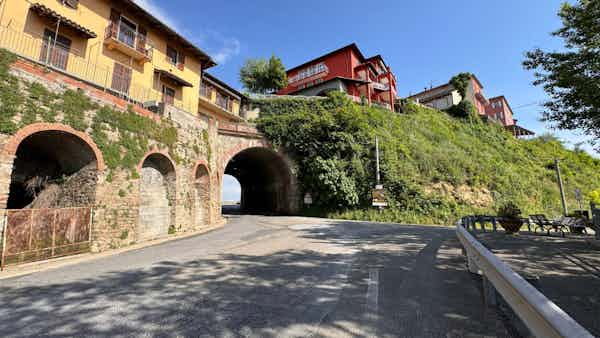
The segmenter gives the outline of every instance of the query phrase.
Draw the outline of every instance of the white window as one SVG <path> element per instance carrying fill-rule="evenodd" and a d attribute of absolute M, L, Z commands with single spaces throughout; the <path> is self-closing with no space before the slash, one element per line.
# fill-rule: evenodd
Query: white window
<path fill-rule="evenodd" d="M 294 83 L 299 81 L 313 76 L 328 71 L 328 69 L 324 62 L 322 62 L 315 65 L 310 66 L 299 71 L 297 75 L 293 76 L 288 79 L 288 83 Z"/>

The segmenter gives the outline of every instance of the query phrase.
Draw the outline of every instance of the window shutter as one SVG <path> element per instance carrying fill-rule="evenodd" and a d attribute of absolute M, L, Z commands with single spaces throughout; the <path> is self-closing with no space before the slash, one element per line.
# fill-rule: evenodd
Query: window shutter
<path fill-rule="evenodd" d="M 128 94 L 131 82 L 132 69 L 128 68 L 118 63 L 115 63 L 113 73 L 112 83 L 111 88 L 116 91 L 123 94 Z"/>
<path fill-rule="evenodd" d="M 139 52 L 145 53 L 146 51 L 147 31 L 145 28 L 141 27 L 139 27 L 138 30 L 138 39 L 137 48 Z"/>
<path fill-rule="evenodd" d="M 185 55 L 181 53 L 179 53 L 179 57 L 178 68 L 183 71 L 184 70 L 185 60 Z"/>
<path fill-rule="evenodd" d="M 113 8 L 111 8 L 110 19 L 111 23 L 110 28 L 110 33 L 111 37 L 116 38 L 118 33 L 118 29 L 121 13 L 116 10 Z"/>

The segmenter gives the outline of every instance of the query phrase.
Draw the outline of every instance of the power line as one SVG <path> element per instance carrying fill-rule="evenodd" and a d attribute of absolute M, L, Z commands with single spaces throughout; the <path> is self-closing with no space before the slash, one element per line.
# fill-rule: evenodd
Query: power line
<path fill-rule="evenodd" d="M 541 101 L 537 101 L 529 103 L 514 107 L 513 109 L 517 109 L 532 106 L 537 105 L 541 105 L 545 102 Z"/>

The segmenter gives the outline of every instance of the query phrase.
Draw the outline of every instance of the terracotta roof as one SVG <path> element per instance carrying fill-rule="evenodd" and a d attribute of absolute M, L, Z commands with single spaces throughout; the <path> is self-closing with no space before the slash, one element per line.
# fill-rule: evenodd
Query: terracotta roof
<path fill-rule="evenodd" d="M 89 39 L 97 37 L 97 34 L 91 30 L 86 28 L 71 20 L 63 16 L 51 9 L 42 4 L 38 3 L 35 3 L 30 6 L 31 10 L 41 16 L 48 18 L 52 20 L 60 21 L 61 25 L 65 25 L 71 28 L 80 34 Z"/>
<path fill-rule="evenodd" d="M 327 53 L 311 60 L 294 67 L 287 70 L 287 72 L 290 72 L 306 66 L 312 63 L 320 60 L 347 49 L 351 49 L 355 51 L 358 55 L 362 62 L 366 61 L 364 56 L 356 44 L 357 43 L 352 43 L 350 44 L 335 50 Z"/>
<path fill-rule="evenodd" d="M 227 84 L 216 77 L 210 73 L 204 72 L 203 74 L 203 78 L 208 80 L 237 96 L 240 98 L 246 98 L 246 95 L 245 95 Z"/>
<path fill-rule="evenodd" d="M 345 77 L 337 76 L 326 81 L 320 82 L 322 83 L 315 84 L 312 86 L 304 88 L 298 88 L 288 93 L 291 94 L 319 85 L 321 85 L 337 80 L 352 82 L 364 84 L 368 83 L 370 82 L 365 80 L 359 79 L 349 78 Z"/>
<path fill-rule="evenodd" d="M 440 85 L 437 86 L 423 91 L 413 95 L 409 96 L 409 98 L 415 97 L 441 88 L 447 86 L 451 86 L 451 85 L 448 81 L 448 83 Z M 472 78 L 477 82 L 482 89 L 484 88 L 480 81 L 479 80 L 476 76 L 472 74 Z"/>
<path fill-rule="evenodd" d="M 121 0 L 117 2 L 121 5 L 129 6 L 131 10 L 139 12 L 140 16 L 151 24 L 153 29 L 161 30 L 166 33 L 170 40 L 172 40 L 174 44 L 179 44 L 179 47 L 184 49 L 189 53 L 203 61 L 203 68 L 206 69 L 217 65 L 215 61 L 210 56 L 166 24 L 165 24 L 149 12 L 132 0 Z"/>

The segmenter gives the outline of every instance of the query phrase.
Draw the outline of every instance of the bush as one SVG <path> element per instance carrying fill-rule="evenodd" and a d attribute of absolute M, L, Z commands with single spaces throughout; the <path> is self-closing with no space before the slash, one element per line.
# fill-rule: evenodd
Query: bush
<path fill-rule="evenodd" d="M 498 213 L 497 211 L 498 216 L 507 218 L 511 219 L 520 218 L 522 213 L 522 212 L 515 203 L 511 202 L 507 202 L 498 208 Z"/>
<path fill-rule="evenodd" d="M 501 126 L 493 123 L 469 123 L 464 119 L 453 118 L 445 113 L 407 101 L 402 107 L 403 114 L 398 114 L 382 109 L 354 104 L 342 94 L 335 93 L 325 99 L 277 98 L 256 100 L 252 103 L 261 110 L 261 116 L 257 121 L 257 126 L 276 148 L 281 148 L 296 161 L 298 179 L 302 190 L 313 194 L 314 206 L 313 215 L 361 219 L 416 223 L 451 223 L 458 217 L 469 214 L 493 214 L 502 201 L 512 201 L 521 207 L 525 213 L 541 213 L 556 215 L 561 213 L 560 197 L 553 168 L 544 166 L 555 158 L 561 158 L 565 188 L 571 191 L 577 188 L 587 191 L 600 180 L 600 161 L 583 152 L 569 151 L 559 140 L 544 136 L 527 140 L 517 140 Z M 382 213 L 374 212 L 370 206 L 371 190 L 375 183 L 375 136 L 379 136 L 381 153 L 381 176 L 390 206 Z M 481 192 L 488 202 L 482 204 L 475 192 Z M 568 194 L 569 203 L 575 204 L 574 196 Z"/>
<path fill-rule="evenodd" d="M 474 105 L 469 101 L 464 100 L 459 103 L 447 109 L 446 112 L 450 115 L 454 117 L 461 118 L 467 118 L 477 116 L 477 111 Z"/>

